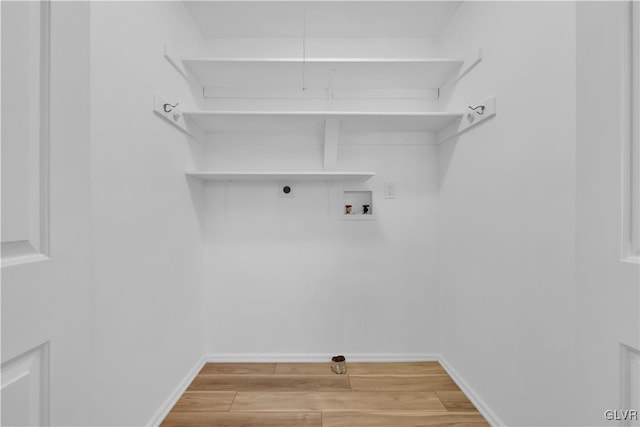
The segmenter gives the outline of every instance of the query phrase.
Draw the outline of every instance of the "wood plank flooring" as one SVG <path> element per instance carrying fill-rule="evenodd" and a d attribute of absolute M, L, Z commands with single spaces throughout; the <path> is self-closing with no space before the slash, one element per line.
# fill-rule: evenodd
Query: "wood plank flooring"
<path fill-rule="evenodd" d="M 161 427 L 386 427 L 449 426 L 485 427 L 490 426 L 463 393 L 437 362 L 388 363 L 351 363 L 347 361 L 347 375 L 337 375 L 330 371 L 330 363 L 317 364 L 295 363 L 212 363 L 206 364 L 162 423 Z"/>

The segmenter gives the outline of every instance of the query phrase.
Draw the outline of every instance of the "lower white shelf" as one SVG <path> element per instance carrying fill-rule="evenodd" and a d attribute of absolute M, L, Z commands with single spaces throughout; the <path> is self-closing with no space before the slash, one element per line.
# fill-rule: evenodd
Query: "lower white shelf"
<path fill-rule="evenodd" d="M 374 176 L 374 172 L 323 171 L 223 171 L 187 171 L 186 175 L 204 180 L 223 181 L 280 181 L 284 180 L 299 181 L 365 181 Z"/>

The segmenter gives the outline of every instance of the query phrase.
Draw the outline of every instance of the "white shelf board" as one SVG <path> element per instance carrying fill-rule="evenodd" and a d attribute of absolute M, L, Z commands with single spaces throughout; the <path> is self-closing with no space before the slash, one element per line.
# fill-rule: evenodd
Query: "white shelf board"
<path fill-rule="evenodd" d="M 224 181 L 327 181 L 364 181 L 374 176 L 375 172 L 357 172 L 335 171 L 188 171 L 185 175 L 205 180 Z"/>
<path fill-rule="evenodd" d="M 191 72 L 203 87 L 276 88 L 280 89 L 295 88 L 302 89 L 302 77 L 304 68 L 304 87 L 311 89 L 323 89 L 328 87 L 331 81 L 334 89 L 432 89 L 441 87 L 449 78 L 457 75 L 464 61 L 459 59 L 437 58 L 305 58 L 273 58 L 212 57 L 208 58 L 183 58 L 182 62 Z"/>
<path fill-rule="evenodd" d="M 314 111 L 186 111 L 182 114 L 206 132 L 224 132 L 245 131 L 250 132 L 323 130 L 326 119 L 339 119 L 341 132 L 345 131 L 376 132 L 435 132 L 452 123 L 460 120 L 464 116 L 460 113 L 430 112 L 380 112 Z"/>

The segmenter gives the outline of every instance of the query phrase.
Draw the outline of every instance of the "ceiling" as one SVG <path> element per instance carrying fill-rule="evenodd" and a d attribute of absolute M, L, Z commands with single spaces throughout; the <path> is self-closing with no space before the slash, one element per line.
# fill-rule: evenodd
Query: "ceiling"
<path fill-rule="evenodd" d="M 395 38 L 434 37 L 442 31 L 462 2 L 458 1 L 314 1 L 278 1 L 211 0 L 207 1 L 184 1 L 205 36 L 216 38 L 263 38 L 270 37 L 299 38 L 305 34 L 309 38 L 342 38 L 365 37 Z"/>

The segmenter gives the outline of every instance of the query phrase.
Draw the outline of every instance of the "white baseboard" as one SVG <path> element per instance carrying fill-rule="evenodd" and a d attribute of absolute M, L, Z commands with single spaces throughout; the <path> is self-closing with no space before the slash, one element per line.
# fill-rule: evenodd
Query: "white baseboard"
<path fill-rule="evenodd" d="M 203 367 L 206 362 L 206 358 L 202 357 L 188 372 L 178 385 L 157 411 L 146 425 L 149 426 L 156 427 L 160 425 L 160 424 L 169 413 L 170 411 Z"/>
<path fill-rule="evenodd" d="M 440 355 L 439 358 L 439 362 L 458 386 L 465 394 L 487 421 L 490 424 L 494 427 L 502 426 L 506 426 L 506 424 L 500 420 L 493 410 L 490 408 L 468 384 L 444 357 Z"/>
<path fill-rule="evenodd" d="M 336 354 L 322 353 L 219 353 L 212 353 L 205 356 L 207 362 L 227 363 L 231 362 L 244 363 L 313 363 L 330 362 L 332 357 Z M 428 353 L 344 353 L 347 362 L 400 362 L 423 361 L 435 361 L 439 360 L 439 355 Z"/>

